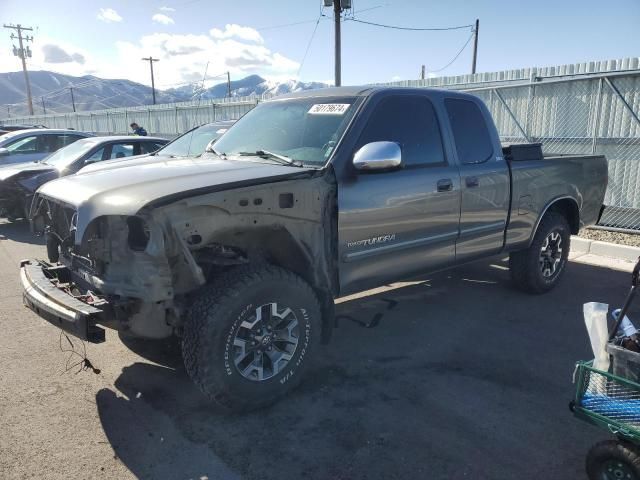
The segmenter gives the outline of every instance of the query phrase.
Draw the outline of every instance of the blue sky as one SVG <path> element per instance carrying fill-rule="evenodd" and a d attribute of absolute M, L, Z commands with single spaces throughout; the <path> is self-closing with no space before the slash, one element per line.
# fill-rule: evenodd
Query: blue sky
<path fill-rule="evenodd" d="M 46 69 L 75 75 L 92 74 L 108 78 L 125 78 L 149 84 L 148 66 L 139 59 L 150 54 L 162 59 L 156 66 L 156 84 L 161 88 L 202 79 L 206 67 L 209 77 L 227 71 L 236 79 L 254 73 L 276 80 L 299 78 L 303 80 L 333 81 L 333 28 L 330 9 L 325 9 L 303 65 L 300 65 L 321 10 L 321 0 L 240 0 L 108 0 L 92 1 L 58 0 L 30 0 L 26 9 L 24 0 L 0 0 L 0 23 L 19 23 L 35 27 L 31 70 Z M 492 71 L 523 67 L 552 65 L 640 55 L 640 0 L 585 1 L 569 0 L 522 2 L 501 0 L 447 1 L 411 0 L 353 0 L 355 18 L 372 22 L 411 27 L 437 27 L 469 24 L 480 18 L 478 71 Z M 439 69 L 448 63 L 470 36 L 470 29 L 441 32 L 416 32 L 392 30 L 346 21 L 343 25 L 343 85 L 417 78 L 423 63 L 428 72 Z M 0 40 L 0 71 L 20 70 L 19 60 L 11 54 L 9 31 L 3 30 Z M 471 48 L 470 44 L 457 61 L 438 75 L 464 74 L 470 72 Z M 295 22 L 305 22 L 298 25 L 280 26 Z"/>

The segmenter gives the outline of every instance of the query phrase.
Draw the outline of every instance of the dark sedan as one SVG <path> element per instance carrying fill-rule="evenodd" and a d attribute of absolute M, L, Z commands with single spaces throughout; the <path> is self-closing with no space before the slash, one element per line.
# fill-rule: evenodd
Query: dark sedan
<path fill-rule="evenodd" d="M 57 178 L 75 173 L 85 166 L 112 159 L 124 159 L 128 157 L 153 153 L 161 147 L 168 143 L 167 139 L 151 137 L 121 136 L 111 136 L 107 137 L 93 137 L 80 140 L 59 150 L 40 161 L 11 165 L 0 168 L 0 215 L 5 216 L 10 219 L 27 217 L 32 195 L 40 186 L 49 181 Z"/>

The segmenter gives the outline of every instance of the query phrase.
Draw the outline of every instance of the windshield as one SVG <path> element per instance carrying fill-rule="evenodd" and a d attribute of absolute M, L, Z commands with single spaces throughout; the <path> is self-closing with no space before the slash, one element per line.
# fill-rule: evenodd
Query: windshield
<path fill-rule="evenodd" d="M 229 156 L 242 155 L 245 159 L 247 154 L 262 152 L 271 152 L 299 162 L 304 166 L 319 167 L 324 166 L 357 108 L 358 97 L 308 97 L 297 99 L 266 102 L 258 105 L 235 124 L 214 146 L 215 152 Z"/>
<path fill-rule="evenodd" d="M 206 147 L 211 141 L 218 138 L 225 132 L 228 126 L 215 125 L 205 125 L 196 128 L 184 134 L 173 141 L 157 152 L 157 155 L 182 157 L 187 156 L 198 156 L 204 153 Z"/>
<path fill-rule="evenodd" d="M 80 140 L 58 150 L 41 161 L 43 163 L 48 165 L 55 166 L 58 170 L 62 170 L 88 152 L 98 143 L 94 138 L 90 140 Z"/>

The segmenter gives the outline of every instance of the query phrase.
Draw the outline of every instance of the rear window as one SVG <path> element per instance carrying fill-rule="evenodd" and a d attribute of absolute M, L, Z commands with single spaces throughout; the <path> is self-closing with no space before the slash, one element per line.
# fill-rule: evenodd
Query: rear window
<path fill-rule="evenodd" d="M 474 102 L 466 100 L 449 98 L 445 100 L 445 105 L 453 133 L 458 157 L 462 164 L 473 164 L 486 162 L 493 154 L 493 147 L 487 126 L 483 115 L 479 108 Z"/>

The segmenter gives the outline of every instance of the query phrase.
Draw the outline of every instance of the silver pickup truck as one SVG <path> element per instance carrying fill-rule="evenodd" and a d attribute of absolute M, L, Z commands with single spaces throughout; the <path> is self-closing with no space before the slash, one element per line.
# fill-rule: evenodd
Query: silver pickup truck
<path fill-rule="evenodd" d="M 123 162 L 108 168 L 55 180 L 39 188 L 31 208 L 32 226 L 46 237 L 49 262 L 28 260 L 20 265 L 25 304 L 49 322 L 91 343 L 105 340 L 103 326 L 145 338 L 181 337 L 186 370 L 201 390 L 217 404 L 231 410 L 250 410 L 273 402 L 298 384 L 322 341 L 328 341 L 334 324 L 333 298 L 501 253 L 509 253 L 511 274 L 518 288 L 540 294 L 556 286 L 566 266 L 571 233 L 598 220 L 607 182 L 607 163 L 602 155 L 542 156 L 539 144 L 502 147 L 487 107 L 476 97 L 451 91 L 368 87 L 346 87 L 288 95 L 260 104 L 243 117 L 203 157 Z"/>

